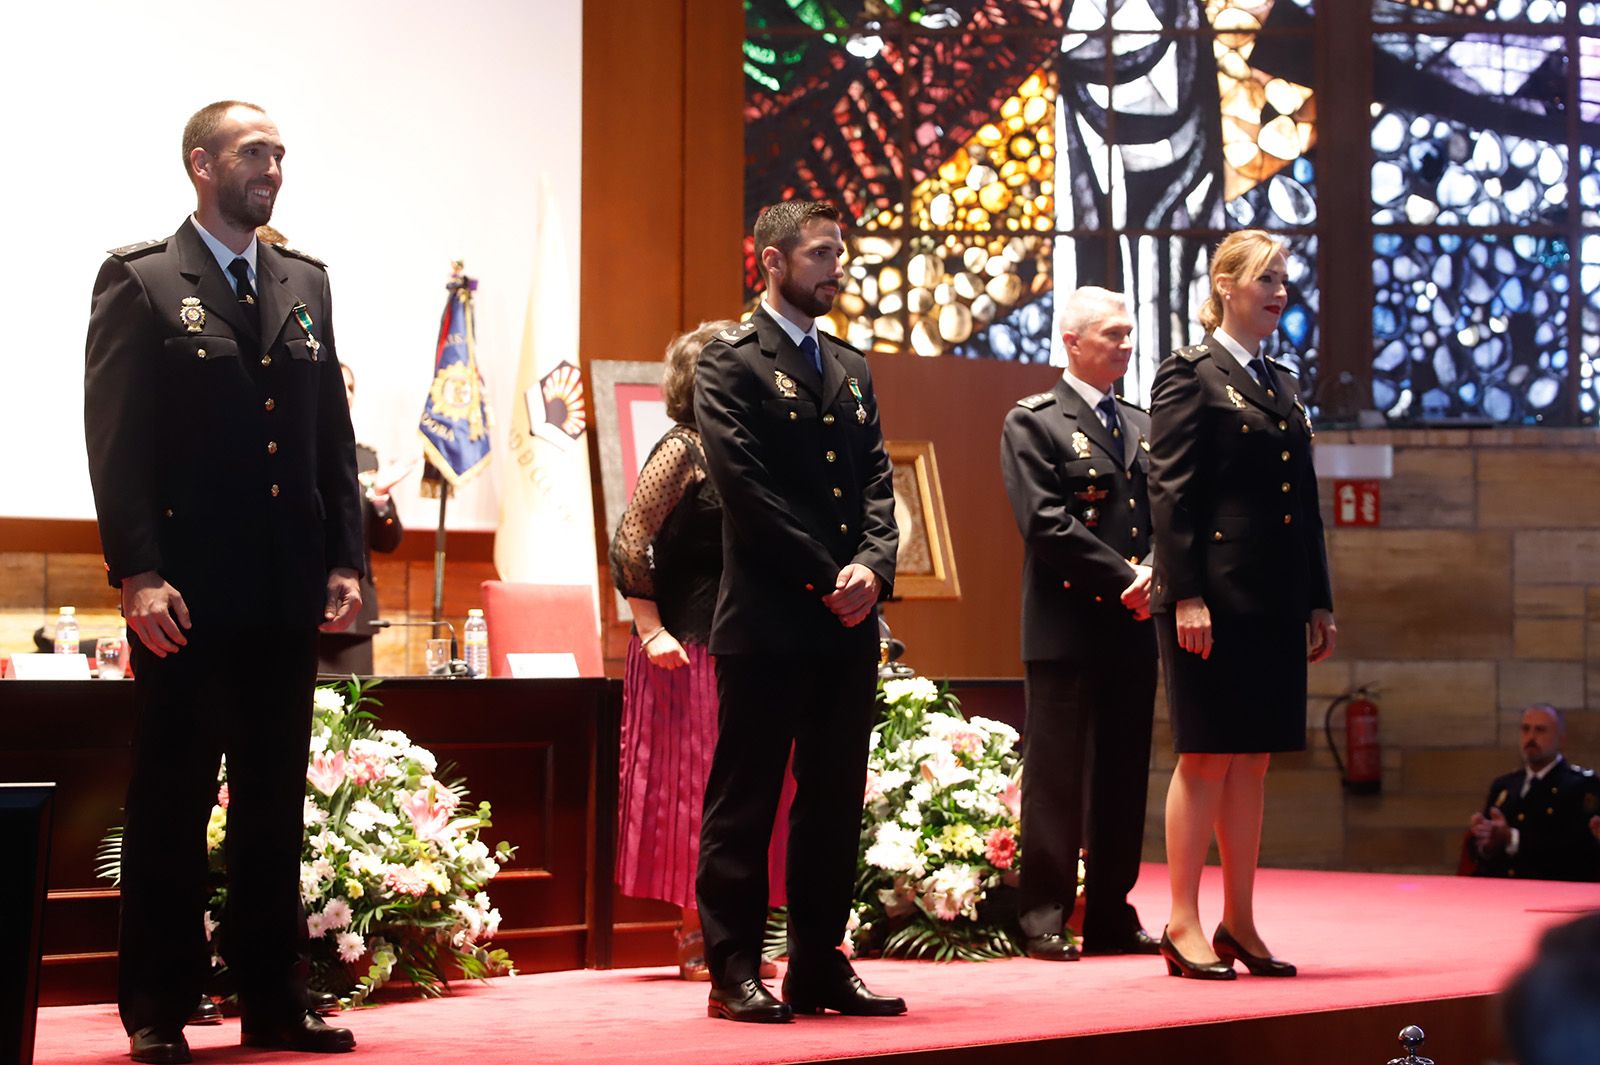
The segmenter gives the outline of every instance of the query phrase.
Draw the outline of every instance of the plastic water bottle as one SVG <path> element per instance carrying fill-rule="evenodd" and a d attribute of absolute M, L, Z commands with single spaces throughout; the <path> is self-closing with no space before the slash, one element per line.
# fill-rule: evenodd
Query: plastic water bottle
<path fill-rule="evenodd" d="M 468 675 L 477 678 L 488 678 L 490 669 L 487 623 L 482 610 L 475 608 L 469 610 L 469 614 L 463 630 L 463 653 Z"/>
<path fill-rule="evenodd" d="M 55 628 L 54 641 L 54 652 L 58 654 L 80 654 L 80 630 L 73 606 L 64 606 L 60 608 Z"/>

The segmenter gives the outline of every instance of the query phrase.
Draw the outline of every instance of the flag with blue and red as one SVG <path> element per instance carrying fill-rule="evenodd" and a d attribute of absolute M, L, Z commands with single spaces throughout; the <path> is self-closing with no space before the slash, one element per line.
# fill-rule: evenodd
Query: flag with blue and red
<path fill-rule="evenodd" d="M 436 350 L 435 372 L 418 428 L 430 466 L 455 489 L 483 470 L 489 463 L 491 421 L 482 379 L 476 363 L 471 297 L 475 282 L 457 273 L 449 285 L 450 293 L 441 321 Z"/>

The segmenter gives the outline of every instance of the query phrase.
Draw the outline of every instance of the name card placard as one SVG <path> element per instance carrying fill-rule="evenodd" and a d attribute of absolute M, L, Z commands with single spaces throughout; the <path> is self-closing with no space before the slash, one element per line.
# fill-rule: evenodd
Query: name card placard
<path fill-rule="evenodd" d="M 519 652 L 507 654 L 507 658 L 512 678 L 518 679 L 541 678 L 575 678 L 580 675 L 574 653 L 568 652 Z"/>
<path fill-rule="evenodd" d="M 88 658 L 84 654 L 20 653 L 11 655 L 10 676 L 15 679 L 26 680 L 91 680 Z"/>

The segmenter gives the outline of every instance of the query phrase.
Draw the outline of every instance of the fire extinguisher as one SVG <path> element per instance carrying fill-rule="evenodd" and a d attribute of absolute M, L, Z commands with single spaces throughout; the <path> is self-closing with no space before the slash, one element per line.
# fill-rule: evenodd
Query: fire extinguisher
<path fill-rule="evenodd" d="M 1381 792 L 1382 760 L 1379 736 L 1379 709 L 1373 698 L 1377 689 L 1361 686 L 1332 700 L 1325 711 L 1324 731 L 1328 747 L 1339 770 L 1343 786 L 1348 793 L 1368 795 Z M 1345 705 L 1346 756 L 1342 757 L 1333 735 L 1332 722 L 1334 713 L 1341 705 Z"/>

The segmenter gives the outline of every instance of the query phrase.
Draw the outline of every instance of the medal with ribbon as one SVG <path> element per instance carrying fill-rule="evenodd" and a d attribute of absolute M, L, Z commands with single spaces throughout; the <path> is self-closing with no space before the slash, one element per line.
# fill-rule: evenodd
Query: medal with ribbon
<path fill-rule="evenodd" d="M 320 344 L 313 332 L 313 323 L 306 305 L 302 302 L 296 302 L 291 312 L 306 335 L 307 342 L 313 361 L 317 361 L 319 356 Z"/>
<path fill-rule="evenodd" d="M 859 424 L 864 424 L 867 418 L 866 412 L 864 408 L 864 398 L 857 379 L 853 377 L 848 377 L 848 386 L 857 403 L 856 417 Z"/>

